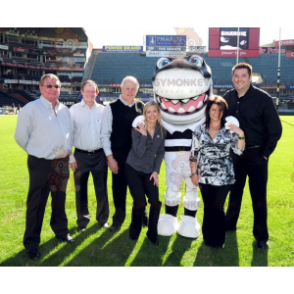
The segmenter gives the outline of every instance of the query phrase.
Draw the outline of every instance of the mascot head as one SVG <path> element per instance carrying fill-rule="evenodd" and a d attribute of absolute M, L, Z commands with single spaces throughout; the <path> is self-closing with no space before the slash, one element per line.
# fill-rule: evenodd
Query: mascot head
<path fill-rule="evenodd" d="M 205 115 L 205 109 L 208 98 L 212 93 L 212 76 L 210 68 L 202 57 L 197 55 L 191 55 L 182 59 L 180 58 L 160 58 L 157 62 L 156 70 L 152 79 L 154 90 L 154 99 L 158 104 L 160 108 L 163 120 L 169 123 L 177 125 L 183 125 L 193 123 L 202 119 Z"/>

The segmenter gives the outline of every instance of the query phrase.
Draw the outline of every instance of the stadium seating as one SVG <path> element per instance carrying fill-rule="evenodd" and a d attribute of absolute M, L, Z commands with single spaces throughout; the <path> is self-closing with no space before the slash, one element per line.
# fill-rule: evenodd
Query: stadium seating
<path fill-rule="evenodd" d="M 100 85 L 120 84 L 123 78 L 127 75 L 133 75 L 139 80 L 140 84 L 151 84 L 151 80 L 156 66 L 157 58 L 151 58 L 144 56 L 139 53 L 105 53 L 99 52 L 97 56 L 93 71 L 90 78 L 94 80 Z M 253 67 L 253 71 L 260 74 L 264 81 L 264 85 L 275 85 L 277 80 L 277 76 L 278 54 L 260 54 L 260 58 L 246 58 L 246 60 L 240 57 L 239 62 L 243 62 L 248 61 Z M 231 69 L 236 63 L 236 57 L 208 57 L 206 53 L 202 55 L 212 70 L 214 85 L 226 85 L 231 84 Z M 294 60 L 290 58 L 286 58 L 283 53 L 281 56 L 281 85 L 294 85 Z"/>
<path fill-rule="evenodd" d="M 133 75 L 139 80 L 140 84 L 151 84 L 151 79 L 155 69 L 157 58 L 148 58 L 145 56 L 141 56 L 140 53 L 99 53 L 96 60 L 92 74 L 91 78 L 99 84 L 105 85 L 110 84 L 120 84 L 123 78 L 128 75 Z"/>

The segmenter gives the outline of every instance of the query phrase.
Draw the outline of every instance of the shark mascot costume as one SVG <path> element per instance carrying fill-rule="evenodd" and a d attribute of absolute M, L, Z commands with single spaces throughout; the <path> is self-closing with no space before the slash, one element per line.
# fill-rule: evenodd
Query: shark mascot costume
<path fill-rule="evenodd" d="M 154 99 L 161 109 L 162 119 L 162 124 L 167 132 L 165 143 L 166 182 L 168 187 L 165 193 L 166 214 L 160 216 L 158 227 L 158 234 L 162 236 L 171 236 L 177 232 L 183 237 L 195 239 L 199 237 L 200 231 L 200 226 L 197 221 L 196 214 L 200 204 L 200 200 L 197 195 L 197 187 L 192 183 L 191 176 L 190 160 L 193 134 L 197 126 L 205 123 L 205 112 L 208 99 L 213 93 L 212 82 L 212 74 L 210 68 L 202 57 L 197 55 L 192 55 L 183 59 L 163 58 L 158 60 L 155 73 L 153 77 Z M 179 225 L 177 216 L 182 197 L 180 190 L 184 181 L 186 185 L 186 194 L 184 198 L 185 215 L 183 216 Z M 140 116 L 133 122 L 133 128 L 137 127 L 138 122 L 144 121 L 144 117 Z"/>
<path fill-rule="evenodd" d="M 176 232 L 185 237 L 192 238 L 197 238 L 199 235 L 200 226 L 197 221 L 196 214 L 201 200 L 197 196 L 197 188 L 191 181 L 191 172 L 189 159 L 190 155 L 192 136 L 195 127 L 205 122 L 205 110 L 208 99 L 212 94 L 212 75 L 211 70 L 202 57 L 197 55 L 191 55 L 182 59 L 164 58 L 160 58 L 157 62 L 156 70 L 152 79 L 154 90 L 154 99 L 157 103 L 161 111 L 162 119 L 162 124 L 167 131 L 165 143 L 166 185 L 165 198 L 166 214 L 162 214 L 159 219 L 158 226 L 158 235 L 170 236 Z M 185 211 L 178 225 L 177 212 L 181 199 L 180 187 L 185 180 L 185 195 L 183 199 L 183 203 Z"/>

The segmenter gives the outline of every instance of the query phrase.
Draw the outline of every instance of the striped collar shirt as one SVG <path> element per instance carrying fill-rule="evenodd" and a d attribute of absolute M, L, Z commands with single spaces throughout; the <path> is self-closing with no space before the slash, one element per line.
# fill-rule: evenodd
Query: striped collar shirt
<path fill-rule="evenodd" d="M 58 101 L 54 110 L 51 103 L 42 96 L 39 97 L 41 98 L 29 103 L 22 109 L 18 115 L 18 119 L 15 134 L 15 139 L 21 148 L 25 150 L 27 153 L 36 157 L 51 160 L 57 158 L 62 158 L 71 153 L 72 146 L 71 141 L 71 125 L 70 114 L 68 108 Z"/>
<path fill-rule="evenodd" d="M 100 136 L 102 117 L 104 106 L 99 104 L 94 101 L 94 104 L 90 109 L 85 103 L 83 99 L 81 102 L 74 105 L 70 109 L 71 118 L 72 122 L 73 138 L 73 146 L 79 149 L 87 151 L 91 151 L 103 148 L 100 140 Z"/>

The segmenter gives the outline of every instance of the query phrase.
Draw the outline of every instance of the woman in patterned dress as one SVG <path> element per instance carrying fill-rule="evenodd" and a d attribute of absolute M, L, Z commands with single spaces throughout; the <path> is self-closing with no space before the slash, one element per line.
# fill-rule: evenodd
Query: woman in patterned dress
<path fill-rule="evenodd" d="M 222 248 L 225 241 L 225 220 L 224 205 L 227 195 L 230 190 L 231 186 L 235 181 L 234 175 L 233 164 L 230 154 L 230 148 L 236 154 L 241 155 L 245 145 L 244 132 L 235 124 L 226 123 L 226 117 L 228 105 L 224 98 L 215 95 L 209 98 L 206 109 L 206 122 L 196 128 L 193 134 L 192 149 L 192 154 L 190 160 L 191 171 L 192 173 L 191 177 L 192 181 L 195 185 L 199 185 L 204 203 L 204 215 L 202 229 L 205 244 L 210 247 Z"/>

